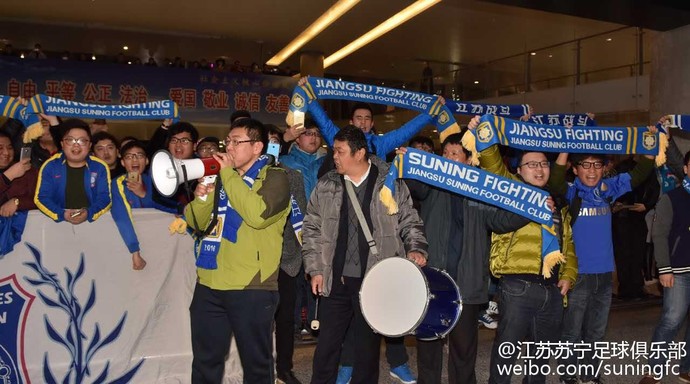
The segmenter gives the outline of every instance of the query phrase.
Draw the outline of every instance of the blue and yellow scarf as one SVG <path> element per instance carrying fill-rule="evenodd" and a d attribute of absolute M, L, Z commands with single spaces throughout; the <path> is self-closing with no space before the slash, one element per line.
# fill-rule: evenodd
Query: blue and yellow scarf
<path fill-rule="evenodd" d="M 542 275 L 546 278 L 551 277 L 553 266 L 566 260 L 560 251 L 551 211 L 546 202 L 549 194 L 541 189 L 505 178 L 482 170 L 429 153 L 408 147 L 405 155 L 398 155 L 391 166 L 380 194 L 381 201 L 387 207 L 389 215 L 397 213 L 398 207 L 394 197 L 396 180 L 402 178 L 413 179 L 447 191 L 459 194 L 515 213 L 542 225 L 542 240 L 541 251 L 543 262 Z"/>

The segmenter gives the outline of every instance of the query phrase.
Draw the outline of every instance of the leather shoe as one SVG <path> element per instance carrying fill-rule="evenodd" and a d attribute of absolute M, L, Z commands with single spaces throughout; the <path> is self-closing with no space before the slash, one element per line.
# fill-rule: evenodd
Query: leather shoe
<path fill-rule="evenodd" d="M 277 375 L 277 379 L 281 382 L 285 384 L 301 384 L 301 382 L 297 379 L 292 371 L 286 371 L 282 372 L 278 372 Z"/>

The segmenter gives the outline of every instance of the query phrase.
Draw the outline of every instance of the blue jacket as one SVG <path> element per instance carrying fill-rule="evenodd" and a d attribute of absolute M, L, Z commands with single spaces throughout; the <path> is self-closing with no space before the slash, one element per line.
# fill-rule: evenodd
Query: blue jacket
<path fill-rule="evenodd" d="M 399 147 L 404 145 L 426 126 L 432 122 L 432 117 L 426 113 L 422 113 L 399 128 L 380 136 L 371 132 L 365 133 L 370 152 L 385 160 L 387 154 Z M 308 109 L 319 128 L 328 146 L 333 147 L 334 142 L 334 138 L 339 129 L 330 119 L 325 112 L 317 102 L 309 102 Z"/>
<path fill-rule="evenodd" d="M 64 221 L 67 163 L 61 151 L 47 160 L 40 168 L 34 200 L 37 208 L 56 222 Z M 88 221 L 92 222 L 108 211 L 111 207 L 110 173 L 106 163 L 94 156 L 89 156 L 86 160 L 86 170 L 84 174 L 84 184 L 89 204 L 87 211 Z"/>
<path fill-rule="evenodd" d="M 126 187 L 126 174 L 125 174 L 112 181 L 112 189 L 113 193 L 111 214 L 117 226 L 118 230 L 126 245 L 131 254 L 140 250 L 138 239 L 133 225 L 132 208 L 153 208 L 170 213 L 177 213 L 177 209 L 173 207 L 169 207 L 155 202 L 152 198 L 153 194 L 151 176 L 142 173 L 141 177 L 146 189 L 146 194 L 144 198 L 140 198 Z"/>
<path fill-rule="evenodd" d="M 297 145 L 293 145 L 288 154 L 280 158 L 282 164 L 289 168 L 299 171 L 302 175 L 304 182 L 305 193 L 308 200 L 318 181 L 318 173 L 320 168 L 324 162 L 325 156 L 318 152 L 311 154 L 307 153 L 300 149 Z"/>

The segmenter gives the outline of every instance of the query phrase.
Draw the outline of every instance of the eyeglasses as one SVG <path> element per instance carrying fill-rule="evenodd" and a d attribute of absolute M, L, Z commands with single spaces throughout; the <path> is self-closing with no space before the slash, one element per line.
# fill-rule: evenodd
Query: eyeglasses
<path fill-rule="evenodd" d="M 201 147 L 203 148 L 199 148 L 198 151 L 200 153 L 207 153 L 214 154 L 218 152 L 218 149 L 214 147 Z"/>
<path fill-rule="evenodd" d="M 591 162 L 583 161 L 576 164 L 584 169 L 590 169 L 593 165 L 595 169 L 601 169 L 604 165 L 604 163 L 600 161 Z"/>
<path fill-rule="evenodd" d="M 146 154 L 142 152 L 138 152 L 140 153 L 129 153 L 124 155 L 123 158 L 125 160 L 132 160 L 136 158 L 137 159 L 141 160 L 146 158 Z"/>
<path fill-rule="evenodd" d="M 86 138 L 79 138 L 67 137 L 63 139 L 63 142 L 67 145 L 73 145 L 77 144 L 80 146 L 85 146 L 90 143 L 90 140 Z"/>
<path fill-rule="evenodd" d="M 310 136 L 319 137 L 320 135 L 318 131 L 306 131 L 301 134 L 305 136 Z"/>
<path fill-rule="evenodd" d="M 224 142 L 226 146 L 231 146 L 235 147 L 242 143 L 253 142 L 258 141 L 256 140 L 249 139 L 245 140 L 227 139 Z"/>
<path fill-rule="evenodd" d="M 169 143 L 173 145 L 180 143 L 184 145 L 186 145 L 192 143 L 192 139 L 188 138 L 178 138 L 174 137 L 170 139 Z"/>
<path fill-rule="evenodd" d="M 525 166 L 526 166 L 531 169 L 540 168 L 549 168 L 551 162 L 547 161 L 540 161 L 542 162 L 534 161 L 530 161 L 520 165 L 520 167 Z"/>

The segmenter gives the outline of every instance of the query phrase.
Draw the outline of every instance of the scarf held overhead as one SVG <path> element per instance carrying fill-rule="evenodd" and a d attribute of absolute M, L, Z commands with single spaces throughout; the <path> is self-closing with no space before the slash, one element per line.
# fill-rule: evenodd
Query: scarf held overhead
<path fill-rule="evenodd" d="M 467 103 L 450 100 L 446 100 L 446 105 L 454 114 L 469 115 L 481 115 L 488 114 L 506 117 L 520 117 L 528 114 L 530 108 L 528 104 L 512 105 L 489 104 L 475 103 Z"/>
<path fill-rule="evenodd" d="M 398 208 L 394 196 L 396 178 L 405 178 L 417 180 L 435 187 L 489 204 L 516 213 L 542 225 L 542 243 L 541 252 L 543 260 L 542 274 L 548 279 L 551 275 L 551 270 L 556 264 L 564 261 L 556 236 L 551 211 L 547 204 L 548 193 L 538 188 L 508 179 L 489 172 L 422 151 L 407 147 L 407 152 L 403 155 L 398 155 L 392 164 L 380 194 L 381 200 L 391 214 L 396 213 Z"/>
<path fill-rule="evenodd" d="M 631 154 L 656 155 L 660 152 L 659 132 L 653 133 L 646 127 L 602 127 L 594 126 L 586 127 L 576 126 L 570 127 L 546 125 L 507 119 L 497 116 L 483 115 L 476 129 L 466 133 L 463 138 L 463 145 L 473 153 L 473 163 L 478 162 L 478 152 L 497 144 L 528 151 L 611 154 Z"/>
<path fill-rule="evenodd" d="M 586 114 L 539 114 L 539 115 L 530 115 L 530 122 L 537 124 L 543 124 L 565 126 L 596 126 L 596 121 Z"/>
<path fill-rule="evenodd" d="M 198 257 L 196 263 L 197 267 L 210 270 L 217 269 L 217 256 L 220 249 L 221 239 L 223 238 L 233 243 L 237 242 L 237 233 L 243 222 L 242 218 L 232 206 L 229 200 L 226 192 L 223 188 L 222 183 L 217 183 L 217 187 L 220 188 L 218 206 L 215 213 L 218 219 L 216 228 L 207 236 L 202 239 L 199 248 Z M 304 218 L 304 214 L 300 209 L 295 198 L 291 194 L 291 209 L 290 220 L 296 237 L 300 244 L 302 244 L 302 227 Z M 248 187 L 252 188 L 256 178 L 261 170 L 273 161 L 269 156 L 261 155 L 244 175 L 243 180 Z"/>
<path fill-rule="evenodd" d="M 42 131 L 42 128 L 40 124 L 40 116 L 33 114 L 27 114 L 27 108 L 22 104 L 18 98 L 11 97 L 3 95 L 0 95 L 0 115 L 21 121 L 24 126 L 28 129 L 38 129 Z"/>
<path fill-rule="evenodd" d="M 450 134 L 459 133 L 459 127 L 448 106 L 441 104 L 437 96 L 416 92 L 351 82 L 334 80 L 316 77 L 308 77 L 305 85 L 296 87 L 292 96 L 286 121 L 289 126 L 294 125 L 294 111 L 306 112 L 308 103 L 314 100 L 323 99 L 339 99 L 389 105 L 427 113 L 435 117 L 434 121 L 437 126 L 442 141 Z"/>
<path fill-rule="evenodd" d="M 92 104 L 78 102 L 66 100 L 40 94 L 31 97 L 27 111 L 27 115 L 31 115 L 44 114 L 65 117 L 122 120 L 152 120 L 173 119 L 173 121 L 179 120 L 179 112 L 177 104 L 170 100 L 164 100 L 133 104 L 112 105 Z M 25 143 L 28 135 L 31 139 L 38 137 L 43 132 L 29 132 L 27 129 L 27 135 L 25 135 Z"/>
<path fill-rule="evenodd" d="M 682 130 L 688 132 L 690 132 L 690 115 L 667 115 L 670 117 L 670 121 L 669 126 L 673 127 L 677 127 Z"/>

